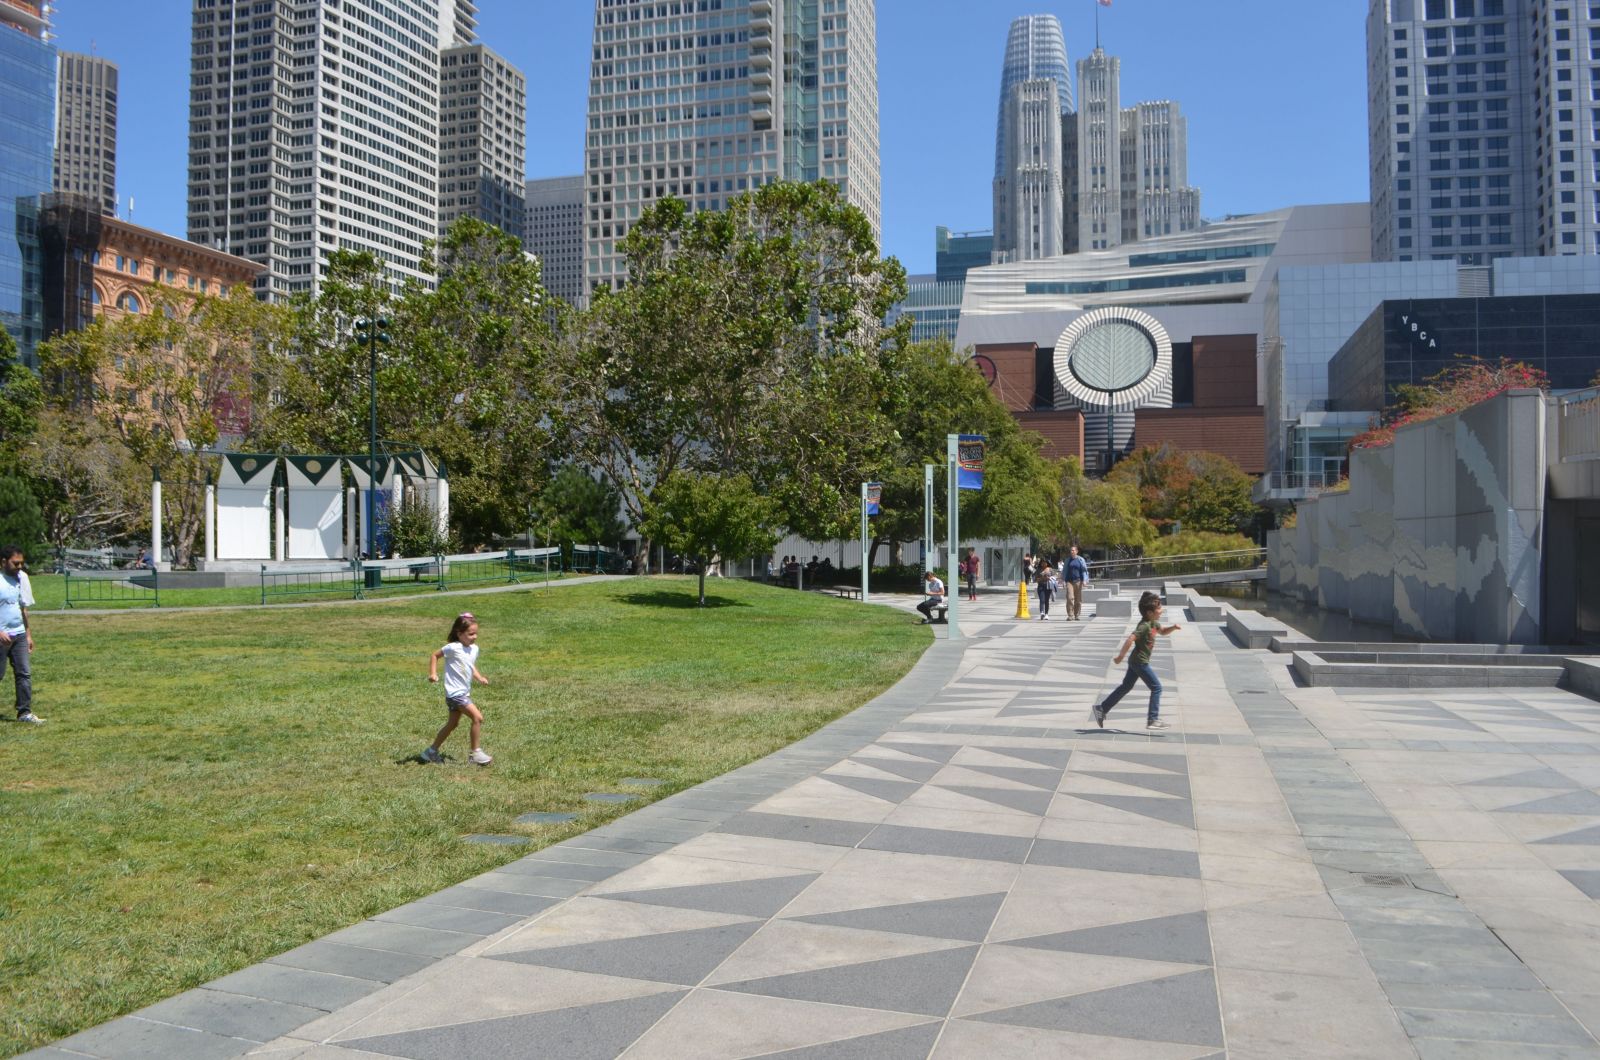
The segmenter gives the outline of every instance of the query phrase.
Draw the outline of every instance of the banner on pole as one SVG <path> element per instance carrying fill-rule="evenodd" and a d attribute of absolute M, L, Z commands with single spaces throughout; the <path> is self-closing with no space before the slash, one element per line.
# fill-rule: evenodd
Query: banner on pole
<path fill-rule="evenodd" d="M 957 463 L 958 467 L 958 488 L 964 490 L 982 490 L 983 483 L 986 437 L 981 435 L 963 435 L 959 436 Z"/>
<path fill-rule="evenodd" d="M 882 483 L 866 483 L 866 513 L 869 517 L 880 514 L 880 504 L 882 487 Z"/>

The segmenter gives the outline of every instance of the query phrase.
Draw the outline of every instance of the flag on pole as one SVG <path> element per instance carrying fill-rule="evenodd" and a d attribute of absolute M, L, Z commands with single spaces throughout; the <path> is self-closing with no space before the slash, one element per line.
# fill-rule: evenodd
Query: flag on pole
<path fill-rule="evenodd" d="M 869 517 L 880 514 L 880 503 L 882 487 L 881 483 L 867 483 L 866 513 Z"/>
<path fill-rule="evenodd" d="M 1099 4 L 1104 7 L 1108 7 L 1112 6 L 1112 0 L 1098 0 Z"/>
<path fill-rule="evenodd" d="M 957 461 L 958 467 L 958 488 L 965 490 L 981 490 L 983 486 L 984 461 L 986 437 L 979 435 L 963 435 L 959 437 Z"/>

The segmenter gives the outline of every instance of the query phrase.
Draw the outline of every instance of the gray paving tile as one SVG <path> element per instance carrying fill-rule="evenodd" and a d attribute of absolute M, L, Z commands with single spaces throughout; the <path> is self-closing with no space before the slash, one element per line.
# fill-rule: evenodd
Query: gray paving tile
<path fill-rule="evenodd" d="M 1140 796 L 1111 795 L 1079 792 L 1066 793 L 1072 798 L 1137 814 L 1167 823 L 1178 825 L 1192 829 L 1194 825 L 1192 809 L 1189 800 Z"/>
<path fill-rule="evenodd" d="M 55 1048 L 62 1053 L 108 1058 L 149 1058 L 156 1060 L 214 1060 L 241 1055 L 255 1046 L 252 1042 L 146 1020 L 135 1016 L 110 1021 L 56 1043 Z"/>
<path fill-rule="evenodd" d="M 1027 864 L 1090 869 L 1100 871 L 1194 878 L 1200 878 L 1199 856 L 1192 852 L 1118 845 L 1038 839 L 1034 843 L 1027 860 Z"/>
<path fill-rule="evenodd" d="M 435 957 L 395 952 L 317 940 L 271 958 L 269 963 L 391 983 L 433 964 Z"/>
<path fill-rule="evenodd" d="M 893 803 L 899 803 L 922 786 L 919 782 L 857 777 L 845 774 L 821 773 L 820 778 L 848 789 L 869 795 Z"/>
<path fill-rule="evenodd" d="M 855 763 L 894 774 L 903 778 L 921 783 L 928 781 L 942 768 L 937 762 L 913 761 L 865 756 L 852 756 L 849 760 Z"/>
<path fill-rule="evenodd" d="M 1534 845 L 1577 845 L 1586 846 L 1593 845 L 1600 846 L 1600 824 L 1567 833 L 1533 841 Z"/>
<path fill-rule="evenodd" d="M 521 859 L 518 863 L 528 869 L 531 874 L 545 877 L 593 882 L 605 880 L 621 871 L 624 866 L 588 865 L 546 857 L 541 853 Z"/>
<path fill-rule="evenodd" d="M 354 1002 L 387 985 L 381 981 L 303 969 L 275 963 L 260 963 L 205 984 L 208 989 L 327 1011 L 331 1011 Z"/>
<path fill-rule="evenodd" d="M 1006 897 L 1006 892 L 993 893 L 856 909 L 797 917 L 802 922 L 982 943 Z"/>
<path fill-rule="evenodd" d="M 1205 912 L 1193 912 L 1004 941 L 1003 945 L 1048 950 L 1181 963 L 1212 964 L 1209 929 Z"/>
<path fill-rule="evenodd" d="M 939 1036 L 942 1026 L 939 1021 L 906 1028 L 770 1054 L 763 1054 L 763 1060 L 925 1060 Z"/>
<path fill-rule="evenodd" d="M 1156 774 L 1094 771 L 1078 771 L 1078 775 L 1095 777 L 1187 799 L 1190 795 L 1190 786 L 1186 775 L 1171 773 Z"/>
<path fill-rule="evenodd" d="M 864 849 L 1005 862 L 1020 864 L 1025 859 L 1031 840 L 1026 838 L 885 824 L 877 826 L 858 846 Z"/>
<path fill-rule="evenodd" d="M 872 831 L 875 826 L 871 824 L 787 815 L 747 812 L 731 818 L 718 827 L 715 831 L 746 836 L 791 840 L 826 845 L 853 847 Z"/>
<path fill-rule="evenodd" d="M 469 908 L 423 903 L 411 903 L 382 913 L 372 919 L 385 923 L 394 923 L 488 936 L 521 922 L 524 916 Z"/>
<path fill-rule="evenodd" d="M 745 923 L 506 953 L 493 954 L 487 959 L 690 986 L 697 984 L 755 932 L 762 925 L 758 920 Z"/>
<path fill-rule="evenodd" d="M 1397 1012 L 1406 1031 L 1414 1038 L 1442 1038 L 1484 1042 L 1597 1047 L 1596 1041 L 1583 1027 L 1569 1016 L 1551 1017 L 1498 1012 L 1490 1013 L 1436 1009 L 1398 1008 Z"/>
<path fill-rule="evenodd" d="M 1017 782 L 1052 791 L 1058 786 L 1063 775 L 1063 770 L 1059 768 L 994 766 L 969 764 L 961 767 L 968 770 Z"/>
<path fill-rule="evenodd" d="M 817 877 L 816 873 L 732 882 L 681 886 L 608 893 L 596 897 L 610 900 L 767 918 L 774 916 L 786 906 Z"/>
<path fill-rule="evenodd" d="M 577 819 L 578 814 L 562 812 L 532 812 L 518 816 L 515 820 L 517 824 L 534 825 L 548 825 L 564 823 Z"/>
<path fill-rule="evenodd" d="M 1474 781 L 1467 782 L 1466 786 L 1510 787 L 1527 788 L 1548 788 L 1570 790 L 1584 787 L 1549 767 Z"/>
<path fill-rule="evenodd" d="M 960 744 L 932 744 L 897 742 L 879 740 L 875 746 L 916 756 L 940 763 L 948 763 L 952 757 L 965 746 Z"/>
<path fill-rule="evenodd" d="M 1509 813 L 1528 813 L 1574 815 L 1591 815 L 1600 816 L 1600 796 L 1591 791 L 1582 790 L 1499 808 L 1494 812 Z"/>
<path fill-rule="evenodd" d="M 1541 989 L 1543 984 L 1525 967 L 1515 966 L 1461 965 L 1437 965 L 1430 962 L 1381 960 L 1368 961 L 1381 983 L 1389 982 L 1442 985 L 1509 990 Z"/>
<path fill-rule="evenodd" d="M 417 900 L 419 905 L 439 905 L 482 910 L 499 913 L 513 914 L 524 917 L 530 916 L 556 903 L 559 899 L 497 891 L 458 885 Z"/>
<path fill-rule="evenodd" d="M 964 1017 L 971 1020 L 1105 1036 L 1221 1047 L 1224 1043 L 1214 975 L 1210 969 Z"/>
<path fill-rule="evenodd" d="M 1395 1008 L 1454 1009 L 1485 1013 L 1510 1013 L 1556 1017 L 1566 1015 L 1566 1009 L 1548 990 L 1504 990 L 1391 982 L 1382 985 Z"/>
<path fill-rule="evenodd" d="M 464 842 L 486 845 L 515 846 L 526 845 L 532 841 L 525 836 L 498 834 L 470 834 L 462 837 Z"/>
<path fill-rule="evenodd" d="M 437 958 L 455 953 L 480 940 L 481 935 L 368 920 L 330 934 L 323 941 L 345 945 Z"/>
<path fill-rule="evenodd" d="M 211 1034 L 260 1042 L 270 1041 L 323 1015 L 324 1009 L 200 988 L 188 991 L 139 1011 L 139 1017 L 203 1031 Z"/>
<path fill-rule="evenodd" d="M 939 784 L 933 786 L 952 792 L 1037 816 L 1043 816 L 1054 799 L 1054 791 L 1002 789 L 962 785 Z"/>
<path fill-rule="evenodd" d="M 647 996 L 503 1018 L 480 1020 L 410 1032 L 343 1041 L 339 1046 L 422 1060 L 457 1060 L 461 1057 L 546 1057 L 564 1060 L 613 1060 L 677 1004 L 685 992 L 674 991 Z"/>
<path fill-rule="evenodd" d="M 473 887 L 516 894 L 559 899 L 573 896 L 590 886 L 587 882 L 537 876 L 501 869 L 482 874 L 464 881 L 460 886 Z"/>
<path fill-rule="evenodd" d="M 1161 769 L 1175 773 L 1187 773 L 1188 767 L 1186 756 L 1179 754 L 1143 753 L 1096 749 L 1094 753 L 1100 756 Z"/>
<path fill-rule="evenodd" d="M 590 833 L 567 840 L 567 845 L 584 848 L 644 854 L 655 854 L 669 849 L 678 844 L 671 842 L 620 838 L 594 833 Z"/>
<path fill-rule="evenodd" d="M 807 1001 L 882 1009 L 932 1016 L 945 1016 L 962 987 L 979 947 L 971 946 L 717 985 L 716 989 Z"/>
<path fill-rule="evenodd" d="M 1559 870 L 1561 875 L 1588 896 L 1592 898 L 1600 898 L 1600 870 Z"/>

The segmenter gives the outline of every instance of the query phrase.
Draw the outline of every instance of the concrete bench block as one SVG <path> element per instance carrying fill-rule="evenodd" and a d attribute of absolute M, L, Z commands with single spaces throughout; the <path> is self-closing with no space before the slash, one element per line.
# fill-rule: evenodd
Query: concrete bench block
<path fill-rule="evenodd" d="M 1115 595 L 1114 590 L 1100 586 L 1093 586 L 1082 591 L 1082 598 L 1085 603 L 1096 603 L 1110 598 Z"/>
<path fill-rule="evenodd" d="M 1568 657 L 1566 661 L 1565 673 L 1567 687 L 1572 691 L 1600 701 L 1600 659 L 1580 658 Z"/>
<path fill-rule="evenodd" d="M 1208 597 L 1197 595 L 1191 595 L 1187 604 L 1192 622 L 1223 622 L 1225 613 L 1224 605 L 1220 604 Z"/>
<path fill-rule="evenodd" d="M 1127 618 L 1132 616 L 1134 600 L 1125 598 L 1107 598 L 1095 602 L 1097 617 Z"/>
<path fill-rule="evenodd" d="M 1282 623 L 1253 611 L 1234 608 L 1228 611 L 1226 616 L 1227 630 L 1239 644 L 1252 649 L 1269 648 L 1274 637 L 1287 637 L 1289 631 Z"/>

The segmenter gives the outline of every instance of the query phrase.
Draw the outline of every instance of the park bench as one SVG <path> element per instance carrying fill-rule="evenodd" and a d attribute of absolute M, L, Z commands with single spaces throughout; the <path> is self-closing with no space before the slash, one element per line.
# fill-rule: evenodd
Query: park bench
<path fill-rule="evenodd" d="M 862 593 L 860 587 L 850 586 L 835 586 L 830 590 L 836 595 L 841 598 L 856 600 L 861 599 Z"/>
<path fill-rule="evenodd" d="M 930 608 L 929 611 L 932 616 L 930 624 L 948 624 L 947 616 L 948 608 L 948 604 L 939 604 Z"/>

